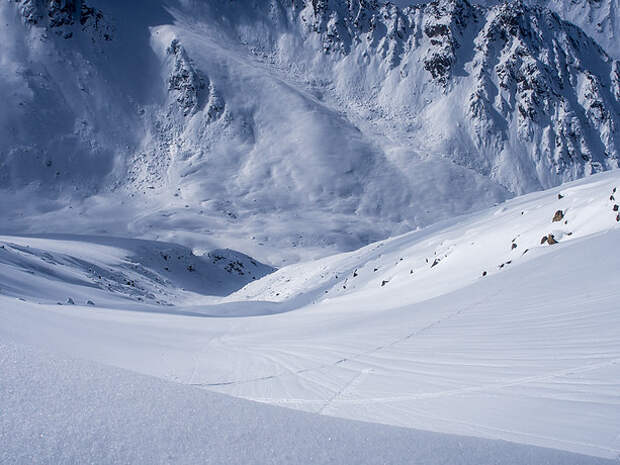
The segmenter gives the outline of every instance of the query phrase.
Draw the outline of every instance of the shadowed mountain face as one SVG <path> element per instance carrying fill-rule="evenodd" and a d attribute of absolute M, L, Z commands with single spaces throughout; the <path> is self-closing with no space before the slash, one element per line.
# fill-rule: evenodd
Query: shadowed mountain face
<path fill-rule="evenodd" d="M 193 1 L 121 3 L 103 0 L 78 2 L 21 0 L 0 5 L 3 43 L 0 94 L 8 110 L 0 112 L 0 181 L 3 230 L 41 232 L 27 218 L 47 214 L 49 230 L 58 232 L 123 233 L 179 241 L 190 246 L 235 247 L 274 264 L 351 248 L 524 193 L 619 166 L 620 66 L 593 39 L 549 10 L 517 1 L 482 7 L 464 0 L 421 3 L 404 8 L 372 1 Z"/>

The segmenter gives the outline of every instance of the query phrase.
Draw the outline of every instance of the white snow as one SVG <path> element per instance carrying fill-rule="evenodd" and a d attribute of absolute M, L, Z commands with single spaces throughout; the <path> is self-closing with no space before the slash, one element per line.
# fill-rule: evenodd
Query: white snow
<path fill-rule="evenodd" d="M 87 362 L 54 356 L 17 345 L 0 342 L 0 443 L 0 464 L 137 463 L 162 464 L 317 464 L 407 464 L 414 463 L 464 465 L 487 463 L 515 464 L 538 463 L 556 465 L 610 464 L 615 462 L 553 450 L 529 447 L 510 443 L 438 434 L 327 418 L 260 405 Z"/>
<path fill-rule="evenodd" d="M 0 289 L 0 463 L 283 463 L 565 464 L 616 463 L 620 455 L 620 190 L 620 63 L 617 59 L 618 0 L 533 0 L 476 6 L 464 0 L 410 1 L 403 10 L 381 1 L 297 1 L 83 0 L 83 10 L 71 12 L 72 2 L 0 1 Z M 531 4 L 544 4 L 582 27 L 599 42 L 551 12 Z"/>
<path fill-rule="evenodd" d="M 557 185 L 595 172 L 618 167 L 620 96 L 614 65 L 584 34 L 546 14 L 528 10 L 520 25 L 524 33 L 510 32 L 512 21 L 519 21 L 519 10 L 489 10 L 475 9 L 464 2 L 441 2 L 414 10 L 398 10 L 330 0 L 324 16 L 310 5 L 284 0 L 219 2 L 131 2 L 131 6 L 102 0 L 92 2 L 103 14 L 102 24 L 112 27 L 110 42 L 77 27 L 55 30 L 44 25 L 25 25 L 20 8 L 31 0 L 0 3 L 1 39 L 8 45 L 0 50 L 0 97 L 6 106 L 0 117 L 0 233 L 72 233 L 147 238 L 202 249 L 233 248 L 276 266 L 350 250 L 460 214 L 478 210 L 519 194 Z M 435 79 L 425 66 L 441 66 L 446 59 L 452 66 Z M 431 36 L 424 30 L 449 24 L 449 32 Z M 352 17 L 360 10 L 357 27 Z"/>
<path fill-rule="evenodd" d="M 89 293 L 84 283 L 58 279 L 33 267 L 33 279 L 21 279 L 22 287 L 0 297 L 0 340 L 5 344 L 34 346 L 45 352 L 64 354 L 247 399 L 327 415 L 431 431 L 509 441 L 611 459 L 617 457 L 620 411 L 620 325 L 618 276 L 620 257 L 615 252 L 620 230 L 610 197 L 620 182 L 620 175 L 615 171 L 501 204 L 491 209 L 378 243 L 351 253 L 285 267 L 225 297 L 192 295 L 189 301 L 182 296 L 170 306 L 140 303 L 100 290 L 93 306 L 82 303 Z M 92 262 L 118 263 L 119 249 L 89 245 L 93 238 L 64 242 L 57 239 L 3 236 L 1 254 L 14 253 L 14 246 L 70 254 Z M 42 279 L 56 295 L 75 299 L 76 305 L 39 304 Z M 28 262 L 4 261 L 0 266 L 3 290 L 11 276 L 25 271 Z M 553 233 L 559 244 L 540 245 L 541 236 Z M 563 222 L 551 222 L 557 209 L 564 212 Z M 115 390 L 111 385 L 98 394 L 102 399 Z M 25 368 L 24 381 L 38 370 Z M 43 388 L 58 389 L 54 378 Z M 48 265 L 61 273 L 66 264 Z M 498 463 L 511 463 L 501 454 Z M 17 401 L 26 394 L 16 389 Z"/>

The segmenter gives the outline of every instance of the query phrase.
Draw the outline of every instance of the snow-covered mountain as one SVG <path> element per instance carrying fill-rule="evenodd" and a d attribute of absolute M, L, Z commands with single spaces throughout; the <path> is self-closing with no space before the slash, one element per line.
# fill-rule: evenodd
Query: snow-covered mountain
<path fill-rule="evenodd" d="M 548 0 L 542 4 L 554 10 L 563 18 L 579 26 L 590 35 L 597 40 L 598 43 L 605 48 L 608 53 L 617 59 L 620 58 L 620 2 L 617 0 L 572 0 L 568 1 L 554 0 Z"/>
<path fill-rule="evenodd" d="M 620 49 L 619 45 L 620 37 L 620 2 L 615 0 L 525 0 L 526 4 L 541 6 L 555 11 L 561 18 L 578 26 L 597 41 L 608 53 L 617 59 L 620 58 Z M 498 4 L 498 0 L 479 0 L 475 2 L 489 7 Z"/>
<path fill-rule="evenodd" d="M 360 444 L 316 417 L 295 416 L 239 401 L 199 395 L 197 387 L 264 403 L 331 416 L 551 448 L 590 456 L 545 459 L 536 448 L 529 457 L 507 454 L 508 443 L 498 449 L 485 442 L 483 457 L 477 457 L 473 439 L 463 440 L 454 452 L 451 436 L 435 436 L 428 456 L 413 430 L 403 439 L 392 430 L 389 443 L 400 450 L 388 463 L 411 463 L 411 457 L 421 457 L 421 463 L 502 463 L 604 463 L 593 457 L 616 460 L 620 451 L 617 435 L 620 412 L 620 326 L 617 243 L 620 238 L 620 171 L 616 170 L 509 201 L 501 205 L 371 245 L 356 251 L 284 267 L 273 273 L 239 257 L 237 268 L 269 273 L 232 293 L 214 285 L 221 276 L 249 279 L 212 257 L 191 257 L 196 269 L 189 272 L 184 249 L 167 244 L 85 236 L 60 237 L 0 236 L 0 370 L 0 393 L 0 424 L 6 432 L 0 460 L 27 453 L 64 457 L 61 464 L 111 451 L 122 456 L 129 451 L 148 457 L 173 449 L 181 462 L 194 463 L 213 442 L 202 440 L 206 425 L 238 443 L 240 434 L 260 457 L 266 445 L 246 427 L 250 417 L 260 432 L 276 430 L 285 420 L 304 443 L 311 424 L 318 421 L 348 444 Z M 307 450 L 292 440 L 285 444 L 273 439 L 284 458 Z M 241 456 L 226 440 L 211 454 Z M 191 386 L 177 386 L 123 371 L 119 368 Z M 325 445 L 312 441 L 311 450 L 325 451 Z M 104 455 L 98 462 L 111 463 L 120 461 Z M 412 440 L 416 454 L 403 452 Z M 231 433 L 229 422 L 234 417 L 239 423 Z M 357 426 L 344 423 L 340 428 L 349 432 Z M 328 458 L 315 458 L 316 463 L 334 463 Z M 364 447 L 380 447 L 373 438 Z M 376 463 L 373 457 L 360 463 Z"/>
<path fill-rule="evenodd" d="M 620 67 L 593 39 L 549 10 L 512 1 L 486 8 L 462 0 L 422 3 L 404 8 L 372 1 L 203 1 L 135 2 L 19 0 L 0 4 L 3 40 L 0 94 L 7 110 L 0 112 L 0 179 L 3 231 L 111 233 L 178 241 L 196 248 L 232 247 L 273 263 L 349 249 L 524 193 L 619 166 Z M 45 217 L 46 231 L 40 231 L 33 217 Z"/>

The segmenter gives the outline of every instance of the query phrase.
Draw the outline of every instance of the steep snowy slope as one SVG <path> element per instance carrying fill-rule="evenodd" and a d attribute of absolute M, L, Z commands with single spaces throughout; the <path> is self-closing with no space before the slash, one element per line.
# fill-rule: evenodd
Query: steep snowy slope
<path fill-rule="evenodd" d="M 2 231 L 115 234 L 169 240 L 204 249 L 230 247 L 274 264 L 356 247 L 527 192 L 619 166 L 618 124 L 620 85 L 618 66 L 589 37 L 548 11 L 511 2 L 486 9 L 461 0 L 433 2 L 403 9 L 371 2 L 207 1 L 133 2 L 130 7 L 105 0 L 67 4 L 65 9 L 37 0 L 22 0 L 0 4 L 3 42 L 0 95 L 7 104 L 0 113 L 0 174 Z M 45 216 L 45 232 L 32 218 Z"/>
<path fill-rule="evenodd" d="M 524 0 L 531 5 L 536 5 L 548 8 L 556 12 L 561 18 L 578 26 L 597 41 L 608 53 L 616 59 L 620 58 L 620 2 L 616 0 Z M 497 0 L 477 0 L 473 3 L 491 6 L 501 3 Z M 406 5 L 408 0 L 401 0 L 393 3 Z"/>
<path fill-rule="evenodd" d="M 620 4 L 619 0 L 573 0 L 569 1 L 553 0 L 547 0 L 540 3 L 557 12 L 563 18 L 579 26 L 596 40 L 611 55 L 618 59 L 620 58 Z"/>
<path fill-rule="evenodd" d="M 166 296 L 171 307 L 128 299 L 114 291 L 95 287 L 83 279 L 57 279 L 61 273 L 69 274 L 67 248 L 84 262 L 113 264 L 124 271 L 118 260 L 139 245 L 161 248 L 162 244 L 118 244 L 114 247 L 79 246 L 80 237 L 69 242 L 34 237 L 3 237 L 5 258 L 0 263 L 0 289 L 13 289 L 0 295 L 0 341 L 30 345 L 249 399 L 333 416 L 538 445 L 607 458 L 617 458 L 620 411 L 620 327 L 617 244 L 620 239 L 619 171 L 612 171 L 550 190 L 521 197 L 494 208 L 371 245 L 358 251 L 285 267 L 222 299 L 181 292 Z M 48 283 L 47 295 L 81 295 L 78 305 L 54 305 L 40 295 L 43 281 Z M 10 280 L 30 266 L 35 274 L 16 288 Z M 61 262 L 56 266 L 22 256 L 29 247 L 37 256 Z M 91 291 L 95 306 L 82 303 Z M 157 271 L 162 264 L 156 260 L 150 266 Z"/>

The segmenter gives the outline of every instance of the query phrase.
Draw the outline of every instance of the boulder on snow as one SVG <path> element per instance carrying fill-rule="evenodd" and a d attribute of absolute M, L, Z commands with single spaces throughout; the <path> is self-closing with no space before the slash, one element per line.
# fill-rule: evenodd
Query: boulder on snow
<path fill-rule="evenodd" d="M 555 214 L 554 215 L 552 222 L 560 222 L 564 218 L 564 214 L 562 210 L 557 210 Z"/>
<path fill-rule="evenodd" d="M 550 245 L 557 244 L 558 242 L 555 238 L 553 234 L 548 234 L 541 239 L 541 245 L 546 243 Z"/>
<path fill-rule="evenodd" d="M 616 203 L 613 207 L 613 211 L 616 212 L 620 211 L 619 210 L 619 205 L 617 204 Z"/>

